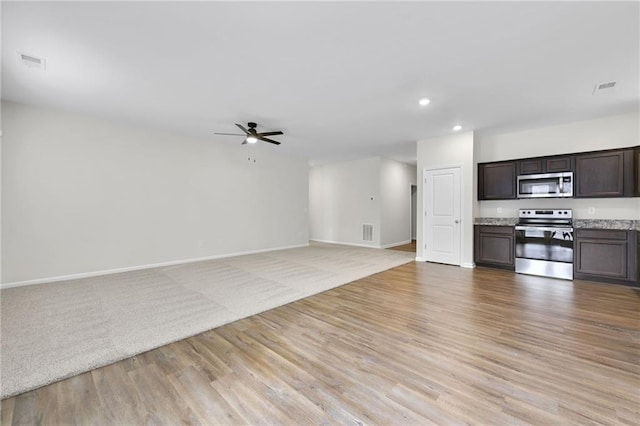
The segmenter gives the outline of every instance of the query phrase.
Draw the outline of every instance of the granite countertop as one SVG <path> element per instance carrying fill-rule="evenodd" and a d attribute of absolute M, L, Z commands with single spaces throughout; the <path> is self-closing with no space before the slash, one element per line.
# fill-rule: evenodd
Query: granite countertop
<path fill-rule="evenodd" d="M 631 220 L 609 219 L 573 219 L 573 224 L 574 228 L 608 229 L 615 230 L 633 230 L 640 231 L 640 220 Z"/>
<path fill-rule="evenodd" d="M 615 230 L 633 230 L 640 231 L 640 220 L 616 219 L 574 219 L 573 222 L 574 228 L 608 229 Z M 474 225 L 514 226 L 518 220 L 517 218 L 503 218 L 482 217 L 474 219 Z"/>
<path fill-rule="evenodd" d="M 502 218 L 484 217 L 479 218 L 474 218 L 474 225 L 484 225 L 505 226 L 515 226 L 518 220 L 517 218 Z"/>

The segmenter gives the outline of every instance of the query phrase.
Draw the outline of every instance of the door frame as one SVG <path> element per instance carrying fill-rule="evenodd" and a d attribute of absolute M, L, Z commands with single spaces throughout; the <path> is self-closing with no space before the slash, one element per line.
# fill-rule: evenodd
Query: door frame
<path fill-rule="evenodd" d="M 422 191 L 421 192 L 422 202 L 420 219 L 422 223 L 422 230 L 421 234 L 422 238 L 422 256 L 416 257 L 416 261 L 428 262 L 425 255 L 426 249 L 426 234 L 427 230 L 426 223 L 426 199 L 425 195 L 426 189 L 426 175 L 428 171 L 433 171 L 458 168 L 459 169 L 460 175 L 460 186 L 458 189 L 460 200 L 460 229 L 458 245 L 459 245 L 460 261 L 459 266 L 464 266 L 463 245 L 464 236 L 463 227 L 463 214 L 465 206 L 462 187 L 463 187 L 464 177 L 464 165 L 461 163 L 453 163 L 453 164 L 434 166 L 428 166 L 423 168 L 421 178 Z"/>
<path fill-rule="evenodd" d="M 410 183 L 409 186 L 409 208 L 410 212 L 409 217 L 409 230 L 410 240 L 413 241 L 413 220 L 415 215 L 416 224 L 415 228 L 416 234 L 416 239 L 417 241 L 417 236 L 418 214 L 419 216 L 418 207 L 418 186 L 416 181 L 416 184 Z M 412 191 L 413 187 L 416 187 L 416 199 L 415 206 L 412 199 Z M 415 208 L 415 213 L 413 210 L 414 206 Z"/>

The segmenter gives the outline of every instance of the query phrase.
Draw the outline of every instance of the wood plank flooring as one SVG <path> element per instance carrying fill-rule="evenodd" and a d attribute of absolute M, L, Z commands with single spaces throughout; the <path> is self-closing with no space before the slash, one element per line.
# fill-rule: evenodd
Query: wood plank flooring
<path fill-rule="evenodd" d="M 633 288 L 580 281 L 567 282 L 480 268 L 474 270 L 429 263 L 411 263 L 355 282 L 3 401 L 1 424 L 381 424 L 395 425 L 522 424 L 640 424 L 640 292 Z"/>
<path fill-rule="evenodd" d="M 398 246 L 392 247 L 389 249 L 395 250 L 416 253 L 416 240 L 412 240 L 412 242 L 410 243 Z"/>

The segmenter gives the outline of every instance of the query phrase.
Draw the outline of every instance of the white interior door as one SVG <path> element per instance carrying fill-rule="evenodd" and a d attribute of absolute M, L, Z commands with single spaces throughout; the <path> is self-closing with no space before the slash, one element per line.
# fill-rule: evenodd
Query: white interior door
<path fill-rule="evenodd" d="M 427 261 L 457 265 L 461 265 L 461 227 L 460 223 L 461 211 L 461 181 L 460 177 L 461 171 L 460 167 L 431 170 L 424 170 L 424 191 L 423 195 L 425 202 L 425 257 Z"/>

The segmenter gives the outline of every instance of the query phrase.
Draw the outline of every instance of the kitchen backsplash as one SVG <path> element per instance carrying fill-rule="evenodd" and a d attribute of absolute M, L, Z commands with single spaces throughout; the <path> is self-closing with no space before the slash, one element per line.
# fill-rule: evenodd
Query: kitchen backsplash
<path fill-rule="evenodd" d="M 539 199 L 482 201 L 478 201 L 479 208 L 474 217 L 509 218 L 514 218 L 518 216 L 519 209 L 550 209 L 554 208 L 563 209 L 572 209 L 574 219 L 621 219 L 640 220 L 640 197 L 632 198 L 586 199 Z"/>

